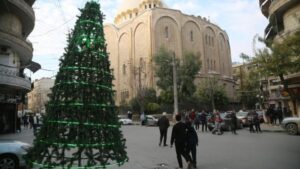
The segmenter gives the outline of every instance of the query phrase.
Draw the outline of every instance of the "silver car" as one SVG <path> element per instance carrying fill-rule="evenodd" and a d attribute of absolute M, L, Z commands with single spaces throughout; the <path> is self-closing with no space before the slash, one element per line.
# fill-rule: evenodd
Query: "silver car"
<path fill-rule="evenodd" d="M 299 133 L 300 129 L 300 117 L 288 117 L 290 118 L 286 118 L 282 121 L 281 126 L 286 130 L 287 130 L 288 133 L 292 135 L 297 135 Z"/>
<path fill-rule="evenodd" d="M 25 167 L 26 165 L 25 161 L 23 158 L 23 157 L 27 152 L 26 150 L 31 146 L 28 144 L 23 142 L 11 140 L 0 140 L 0 169 L 18 169 L 21 167 Z"/>

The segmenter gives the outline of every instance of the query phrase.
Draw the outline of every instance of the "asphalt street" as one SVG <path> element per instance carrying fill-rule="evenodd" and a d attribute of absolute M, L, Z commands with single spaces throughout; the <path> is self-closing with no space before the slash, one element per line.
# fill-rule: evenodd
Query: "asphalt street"
<path fill-rule="evenodd" d="M 198 133 L 199 141 L 199 145 L 197 148 L 197 163 L 198 169 L 300 169 L 300 136 L 291 136 L 284 133 L 266 132 L 259 134 L 253 133 L 251 134 L 245 129 L 238 131 L 238 135 L 234 135 L 229 132 L 225 132 L 222 136 L 214 135 L 208 132 L 204 133 L 200 132 Z M 119 168 L 124 169 L 175 169 L 178 165 L 176 158 L 175 148 L 165 147 L 158 147 L 159 132 L 157 127 L 127 126 L 122 127 L 123 133 L 127 140 L 127 150 L 129 158 L 129 162 Z M 7 135 L 0 135 L 0 139 L 13 139 L 31 143 L 34 137 L 31 130 L 24 130 L 20 133 Z M 170 136 L 172 128 L 169 128 L 168 133 L 168 144 L 170 144 Z M 186 167 L 186 163 L 184 163 L 184 167 Z M 112 169 L 118 169 L 113 167 L 112 167 Z"/>

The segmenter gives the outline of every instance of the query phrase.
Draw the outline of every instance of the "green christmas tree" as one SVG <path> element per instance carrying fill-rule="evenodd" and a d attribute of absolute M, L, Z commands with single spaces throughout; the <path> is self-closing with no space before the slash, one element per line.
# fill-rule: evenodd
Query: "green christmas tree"
<path fill-rule="evenodd" d="M 100 6 L 97 2 L 91 1 L 86 3 L 85 8 L 81 10 L 81 15 L 78 19 L 74 29 L 68 38 L 68 45 L 60 61 L 60 67 L 47 108 L 42 127 L 34 142 L 33 146 L 28 152 L 25 158 L 30 165 L 40 168 L 53 168 L 92 169 L 104 168 L 115 165 L 122 166 L 128 159 L 125 149 L 125 140 L 120 130 L 120 125 L 117 117 L 115 104 L 113 99 L 114 93 L 112 86 L 113 75 L 110 70 L 110 65 L 104 37 L 103 24 L 103 15 L 100 11 Z"/>

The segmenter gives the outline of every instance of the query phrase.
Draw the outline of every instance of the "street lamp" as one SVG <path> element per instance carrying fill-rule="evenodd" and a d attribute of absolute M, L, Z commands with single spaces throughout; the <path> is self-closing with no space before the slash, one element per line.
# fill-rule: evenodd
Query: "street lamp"
<path fill-rule="evenodd" d="M 172 62 L 173 68 L 173 82 L 174 98 L 174 117 L 175 117 L 177 113 L 178 115 L 178 98 L 177 83 L 177 73 L 175 59 L 175 52 L 173 52 Z"/>
<path fill-rule="evenodd" d="M 262 104 L 264 97 L 265 96 L 259 94 L 257 95 L 256 96 L 259 102 L 259 108 L 262 109 Z"/>
<path fill-rule="evenodd" d="M 215 76 L 217 73 L 213 71 L 209 71 L 208 74 L 209 74 L 209 78 L 207 79 L 209 79 L 210 91 L 212 110 L 214 113 L 215 109 L 215 105 L 214 94 L 215 90 L 214 92 L 215 89 L 214 88 L 216 84 L 215 83 Z"/>

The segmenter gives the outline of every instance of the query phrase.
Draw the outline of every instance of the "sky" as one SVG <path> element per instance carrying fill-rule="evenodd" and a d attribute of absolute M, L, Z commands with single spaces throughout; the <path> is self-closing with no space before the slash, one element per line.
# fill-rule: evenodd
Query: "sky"
<path fill-rule="evenodd" d="M 251 56 L 253 55 L 253 39 L 256 34 L 260 36 L 264 36 L 264 30 L 268 23 L 267 19 L 261 13 L 258 0 L 163 0 L 167 5 L 170 8 L 179 10 L 186 14 L 205 17 L 210 19 L 211 22 L 216 24 L 226 31 L 230 39 L 232 62 L 243 62 L 239 57 L 240 53 L 245 53 Z M 26 72 L 33 79 L 39 79 L 43 77 L 54 77 L 58 71 L 59 65 L 59 59 L 62 55 L 67 44 L 66 41 L 67 33 L 73 28 L 78 15 L 80 14 L 78 9 L 83 8 L 85 3 L 89 0 L 37 0 L 33 7 L 35 12 L 36 18 L 35 28 L 28 38 L 33 44 L 34 50 L 33 61 L 40 63 L 43 68 L 36 73 Z M 99 0 L 102 12 L 106 15 L 104 23 L 112 23 L 121 2 L 127 0 Z M 261 45 L 256 44 L 256 48 Z"/>

